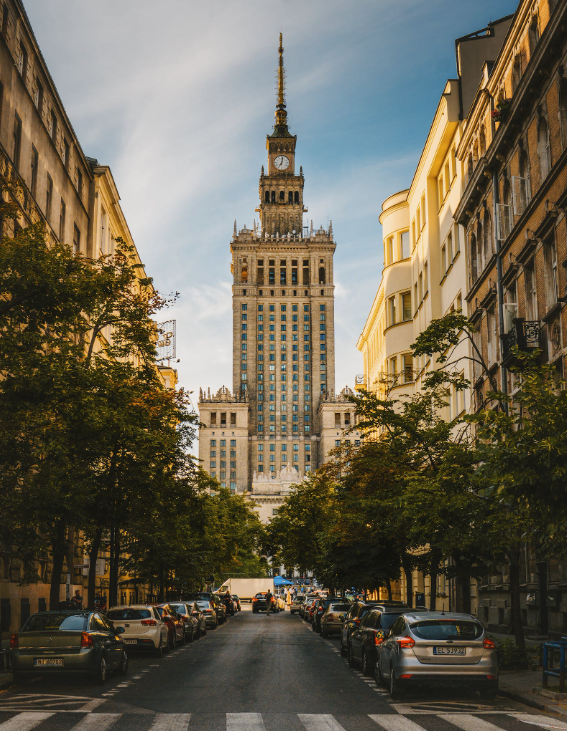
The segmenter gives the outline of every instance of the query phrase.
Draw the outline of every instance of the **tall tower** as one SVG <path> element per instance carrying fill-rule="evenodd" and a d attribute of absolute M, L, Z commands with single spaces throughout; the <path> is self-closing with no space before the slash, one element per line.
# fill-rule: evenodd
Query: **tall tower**
<path fill-rule="evenodd" d="M 199 449 L 204 468 L 233 491 L 251 493 L 264 519 L 272 516 L 291 485 L 321 463 L 324 455 L 320 454 L 321 420 L 319 407 L 326 394 L 334 392 L 335 383 L 333 254 L 335 250 L 331 223 L 328 230 L 304 226 L 303 170 L 296 174 L 296 137 L 289 132 L 285 98 L 285 79 L 282 38 L 280 34 L 277 100 L 273 132 L 267 136 L 267 173 L 262 166 L 259 184 L 259 225 L 238 230 L 236 221 L 231 244 L 233 284 L 233 390 L 222 389 L 214 395 L 201 391 L 200 402 L 201 427 Z"/>

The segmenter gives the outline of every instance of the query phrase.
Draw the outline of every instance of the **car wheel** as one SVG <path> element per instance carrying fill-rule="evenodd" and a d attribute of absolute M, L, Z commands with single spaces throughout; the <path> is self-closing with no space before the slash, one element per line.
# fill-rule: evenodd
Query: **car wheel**
<path fill-rule="evenodd" d="M 95 684 L 99 685 L 103 685 L 106 681 L 107 675 L 107 669 L 106 660 L 103 654 L 100 659 L 98 668 L 94 676 L 94 680 Z"/>
<path fill-rule="evenodd" d="M 119 667 L 118 673 L 119 675 L 124 676 L 128 674 L 129 659 L 126 652 L 124 650 L 123 654 L 123 658 L 120 666 Z"/>
<path fill-rule="evenodd" d="M 390 668 L 390 675 L 389 690 L 391 698 L 395 701 L 401 699 L 403 694 L 400 690 L 398 681 L 396 681 L 393 668 Z"/>
<path fill-rule="evenodd" d="M 362 667 L 362 671 L 365 676 L 369 676 L 372 675 L 370 664 L 367 657 L 367 654 L 363 651 L 362 655 L 362 659 L 361 663 Z"/>
<path fill-rule="evenodd" d="M 347 654 L 346 648 L 344 646 L 341 640 L 340 647 L 340 653 L 342 657 L 345 657 Z"/>
<path fill-rule="evenodd" d="M 183 632 L 183 636 L 179 644 L 186 645 L 187 641 L 187 637 L 184 628 Z"/>
<path fill-rule="evenodd" d="M 347 653 L 348 665 L 351 669 L 355 666 L 355 662 L 354 657 L 352 651 L 352 647 L 350 646 L 349 645 Z"/>
<path fill-rule="evenodd" d="M 195 631 L 193 627 L 191 627 L 191 632 L 189 636 L 188 641 L 190 643 L 192 643 L 196 637 L 198 638 L 197 630 L 196 629 Z"/>
<path fill-rule="evenodd" d="M 326 628 L 323 628 L 321 632 L 321 636 L 325 639 L 327 639 L 329 635 L 329 634 Z"/>
<path fill-rule="evenodd" d="M 206 626 L 202 629 L 201 630 L 201 636 L 204 637 L 205 637 L 207 633 L 207 630 Z"/>
<path fill-rule="evenodd" d="M 175 635 L 170 639 L 168 637 L 168 650 L 174 650 L 176 645 L 175 638 L 176 640 Z"/>
<path fill-rule="evenodd" d="M 155 656 L 159 658 L 163 656 L 164 652 L 164 648 L 162 644 L 161 638 L 160 636 L 158 648 L 157 646 L 155 649 Z"/>

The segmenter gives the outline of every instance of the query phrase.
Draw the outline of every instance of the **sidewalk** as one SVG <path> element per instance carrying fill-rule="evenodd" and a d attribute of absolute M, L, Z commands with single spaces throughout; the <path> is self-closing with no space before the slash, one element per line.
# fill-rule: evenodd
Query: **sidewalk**
<path fill-rule="evenodd" d="M 567 716 L 567 694 L 559 694 L 542 688 L 542 669 L 534 671 L 501 671 L 499 686 L 501 695 L 542 711 Z"/>

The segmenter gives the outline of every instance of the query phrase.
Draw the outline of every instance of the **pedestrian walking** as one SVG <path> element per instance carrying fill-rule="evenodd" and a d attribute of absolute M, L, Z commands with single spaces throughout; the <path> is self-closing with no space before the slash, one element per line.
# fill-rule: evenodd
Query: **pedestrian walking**
<path fill-rule="evenodd" d="M 266 594 L 266 598 L 267 606 L 266 612 L 267 616 L 269 616 L 271 611 L 272 606 L 272 602 L 273 596 L 270 590 L 268 590 Z"/>
<path fill-rule="evenodd" d="M 288 590 L 286 594 L 286 607 L 289 609 L 291 605 L 292 601 L 292 596 L 291 591 Z"/>

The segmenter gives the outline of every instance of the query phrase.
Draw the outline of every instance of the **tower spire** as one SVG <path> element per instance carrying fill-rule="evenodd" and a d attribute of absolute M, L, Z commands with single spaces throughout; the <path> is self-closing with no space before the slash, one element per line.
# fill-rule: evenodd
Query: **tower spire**
<path fill-rule="evenodd" d="M 284 48 L 283 47 L 283 34 L 280 32 L 279 45 L 279 60 L 277 76 L 277 101 L 275 115 L 275 123 L 273 137 L 286 137 L 291 136 L 288 129 L 287 122 L 287 115 L 285 99 L 285 73 L 283 57 Z"/>

